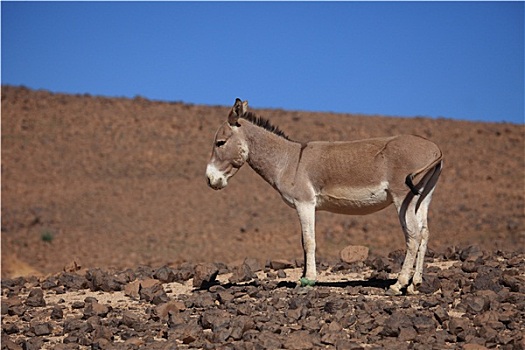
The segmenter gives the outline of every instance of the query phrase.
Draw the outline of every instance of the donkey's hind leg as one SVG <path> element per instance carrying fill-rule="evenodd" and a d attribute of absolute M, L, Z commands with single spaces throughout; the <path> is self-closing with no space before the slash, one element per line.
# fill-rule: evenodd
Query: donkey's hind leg
<path fill-rule="evenodd" d="M 418 249 L 414 275 L 413 276 L 411 285 L 407 289 L 408 293 L 413 294 L 417 294 L 416 287 L 422 283 L 424 260 L 427 248 L 429 236 L 428 223 L 427 217 L 428 215 L 428 208 L 432 197 L 433 189 L 422 202 L 416 214 L 418 225 L 420 230 L 421 240 Z"/>
<path fill-rule="evenodd" d="M 397 208 L 400 221 L 405 237 L 407 250 L 403 264 L 396 283 L 392 285 L 387 293 L 390 295 L 398 295 L 402 294 L 401 289 L 407 287 L 413 275 L 414 265 L 422 240 L 420 226 L 415 212 L 415 208 L 417 200 L 413 200 L 415 195 L 410 191 L 406 196 L 400 205 L 397 201 L 395 204 Z"/>
<path fill-rule="evenodd" d="M 425 255 L 426 253 L 429 236 L 428 223 L 428 218 L 427 220 L 429 206 L 432 198 L 433 193 L 442 169 L 442 163 L 440 163 L 435 167 L 434 171 L 428 173 L 423 180 L 425 182 L 425 186 L 423 190 L 420 198 L 418 198 L 415 210 L 418 223 L 421 235 L 421 241 L 418 250 L 414 276 L 413 276 L 411 285 L 408 287 L 407 292 L 411 294 L 417 294 L 416 287 L 422 283 L 423 269 Z"/>

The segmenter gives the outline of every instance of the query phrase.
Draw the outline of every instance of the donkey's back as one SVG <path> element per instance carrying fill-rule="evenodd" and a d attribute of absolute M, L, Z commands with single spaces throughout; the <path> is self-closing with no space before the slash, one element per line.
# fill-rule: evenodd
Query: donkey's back
<path fill-rule="evenodd" d="M 301 176 L 313 186 L 315 190 L 321 191 L 329 188 L 336 189 L 364 189 L 368 188 L 375 189 L 388 187 L 391 191 L 405 193 L 407 188 L 406 181 L 407 175 L 417 183 L 420 173 L 432 166 L 442 157 L 440 148 L 432 142 L 422 137 L 411 135 L 400 135 L 392 137 L 376 138 L 344 142 L 327 142 L 321 141 L 309 142 L 303 151 L 298 170 Z"/>

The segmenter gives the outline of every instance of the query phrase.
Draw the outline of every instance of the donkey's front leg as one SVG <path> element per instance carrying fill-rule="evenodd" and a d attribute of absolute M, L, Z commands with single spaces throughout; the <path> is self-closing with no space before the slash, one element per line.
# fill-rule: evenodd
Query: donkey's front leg
<path fill-rule="evenodd" d="M 316 270 L 315 251 L 316 247 L 315 236 L 315 203 L 296 203 L 297 212 L 300 220 L 302 231 L 302 242 L 304 254 L 304 265 L 303 278 L 301 278 L 301 285 L 305 286 L 307 285 L 314 286 L 316 279 Z"/>

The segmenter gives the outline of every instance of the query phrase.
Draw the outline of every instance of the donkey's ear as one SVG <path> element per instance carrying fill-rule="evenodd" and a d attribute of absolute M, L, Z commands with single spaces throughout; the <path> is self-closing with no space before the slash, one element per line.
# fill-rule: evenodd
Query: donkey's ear
<path fill-rule="evenodd" d="M 243 102 L 241 99 L 237 98 L 228 116 L 228 123 L 233 126 L 237 126 L 238 124 L 238 118 L 242 116 L 247 110 L 248 102 L 246 101 Z"/>

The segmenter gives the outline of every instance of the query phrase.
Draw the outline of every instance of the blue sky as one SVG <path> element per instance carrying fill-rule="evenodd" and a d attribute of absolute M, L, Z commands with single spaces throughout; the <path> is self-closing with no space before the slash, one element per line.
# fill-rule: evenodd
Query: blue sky
<path fill-rule="evenodd" d="M 524 122 L 524 2 L 201 2 L 11 2 L 1 1 L 1 62 L 2 84 L 19 85 L 58 92 L 131 97 L 139 95 L 150 99 L 214 105 L 231 105 L 236 97 L 249 100 L 253 108 L 280 108 L 289 110 L 324 111 L 402 116 L 427 116 L 470 120 Z"/>

